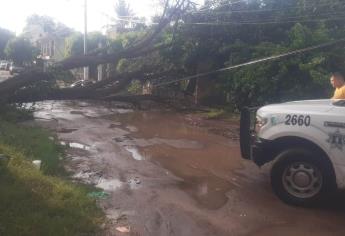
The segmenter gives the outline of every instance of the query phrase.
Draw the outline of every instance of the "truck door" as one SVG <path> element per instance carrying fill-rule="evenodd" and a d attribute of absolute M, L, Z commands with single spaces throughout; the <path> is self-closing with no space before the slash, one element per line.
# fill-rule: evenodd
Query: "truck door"
<path fill-rule="evenodd" d="M 337 161 L 343 163 L 338 163 L 345 165 L 345 109 L 345 100 L 341 100 L 334 103 L 332 109 L 325 118 L 324 126 L 328 133 L 329 138 L 328 136 L 327 142 L 334 157 L 336 157 Z"/>

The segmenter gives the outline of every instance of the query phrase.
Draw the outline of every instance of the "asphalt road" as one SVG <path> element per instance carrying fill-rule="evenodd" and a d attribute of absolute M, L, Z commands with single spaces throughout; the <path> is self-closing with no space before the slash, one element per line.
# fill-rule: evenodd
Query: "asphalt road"
<path fill-rule="evenodd" d="M 10 75 L 8 71 L 4 71 L 0 70 L 0 83 L 6 80 L 10 77 Z"/>

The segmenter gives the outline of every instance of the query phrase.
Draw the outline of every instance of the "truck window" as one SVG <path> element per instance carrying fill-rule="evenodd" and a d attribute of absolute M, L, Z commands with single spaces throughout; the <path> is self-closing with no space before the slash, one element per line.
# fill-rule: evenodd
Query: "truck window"
<path fill-rule="evenodd" d="M 333 105 L 341 107 L 345 107 L 345 100 L 339 100 L 335 102 L 333 102 Z"/>

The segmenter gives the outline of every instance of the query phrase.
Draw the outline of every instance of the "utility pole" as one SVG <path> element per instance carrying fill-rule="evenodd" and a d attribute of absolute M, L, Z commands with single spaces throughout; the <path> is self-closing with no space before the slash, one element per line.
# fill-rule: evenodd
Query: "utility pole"
<path fill-rule="evenodd" d="M 88 34 L 87 29 L 87 0 L 84 0 L 84 55 L 86 55 L 88 50 L 87 43 L 87 32 Z M 84 67 L 84 81 L 88 80 L 89 70 L 89 68 L 88 67 Z"/>
<path fill-rule="evenodd" d="M 101 81 L 103 78 L 103 66 L 102 65 L 98 65 L 97 69 L 98 71 L 98 79 L 96 80 Z M 98 45 L 98 49 L 99 47 L 101 50 L 102 46 L 102 44 L 101 41 Z"/>

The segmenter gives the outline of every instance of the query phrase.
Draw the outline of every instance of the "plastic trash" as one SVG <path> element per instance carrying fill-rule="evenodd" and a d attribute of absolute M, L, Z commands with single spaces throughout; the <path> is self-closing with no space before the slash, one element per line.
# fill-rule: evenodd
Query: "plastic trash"
<path fill-rule="evenodd" d="M 31 163 L 33 163 L 34 167 L 38 170 L 42 169 L 41 168 L 42 161 L 40 160 L 35 160 Z"/>

